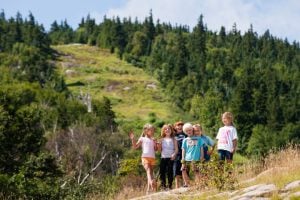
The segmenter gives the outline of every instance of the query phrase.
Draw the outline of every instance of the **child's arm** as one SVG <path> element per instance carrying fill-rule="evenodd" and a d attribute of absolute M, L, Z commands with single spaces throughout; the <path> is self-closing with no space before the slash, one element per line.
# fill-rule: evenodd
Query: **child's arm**
<path fill-rule="evenodd" d="M 215 143 L 213 146 L 212 144 L 211 150 L 207 152 L 208 155 L 212 155 L 216 145 Z"/>
<path fill-rule="evenodd" d="M 182 166 L 181 165 L 181 170 L 185 169 L 185 151 L 183 147 L 182 150 L 182 158 L 181 162 Z"/>
<path fill-rule="evenodd" d="M 131 140 L 132 144 L 132 148 L 135 149 L 139 148 L 141 145 L 141 141 L 140 140 L 137 142 L 136 142 L 134 137 L 134 133 L 131 131 L 129 134 L 129 136 Z"/>
<path fill-rule="evenodd" d="M 155 139 L 152 139 L 154 143 L 154 151 L 158 151 L 159 150 L 159 146 L 160 146 L 158 141 L 156 140 L 158 139 L 153 138 Z"/>
<path fill-rule="evenodd" d="M 209 151 L 207 151 L 208 156 L 209 155 L 212 155 L 215 148 L 216 144 L 209 136 L 206 136 L 209 142 L 208 141 L 208 146 L 210 146 L 211 147 Z"/>
<path fill-rule="evenodd" d="M 157 149 L 160 153 L 162 150 L 162 139 L 160 139 L 156 142 L 157 146 Z"/>
<path fill-rule="evenodd" d="M 234 139 L 233 142 L 233 149 L 232 153 L 234 154 L 237 148 L 237 139 Z"/>
<path fill-rule="evenodd" d="M 204 153 L 203 146 L 200 147 L 200 153 L 201 151 L 200 156 L 200 161 L 204 161 Z"/>
<path fill-rule="evenodd" d="M 172 155 L 171 158 L 171 160 L 175 160 L 176 157 L 178 153 L 178 144 L 176 139 L 173 139 L 174 143 L 173 141 L 174 145 L 175 151 Z"/>

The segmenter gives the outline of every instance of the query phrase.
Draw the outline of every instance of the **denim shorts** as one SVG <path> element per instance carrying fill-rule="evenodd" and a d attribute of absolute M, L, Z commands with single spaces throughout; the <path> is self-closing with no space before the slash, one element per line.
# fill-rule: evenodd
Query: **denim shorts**
<path fill-rule="evenodd" d="M 218 150 L 219 160 L 226 160 L 224 159 L 228 160 L 232 160 L 233 158 L 233 153 L 230 152 L 226 150 L 222 150 L 220 149 Z"/>

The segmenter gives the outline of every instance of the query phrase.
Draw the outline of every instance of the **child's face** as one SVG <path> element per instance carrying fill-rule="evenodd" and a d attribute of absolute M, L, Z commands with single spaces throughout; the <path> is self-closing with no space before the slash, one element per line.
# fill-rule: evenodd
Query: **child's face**
<path fill-rule="evenodd" d="M 193 131 L 195 136 L 201 136 L 202 134 L 202 130 L 198 127 L 193 127 Z"/>
<path fill-rule="evenodd" d="M 146 134 L 148 137 L 152 137 L 154 134 L 154 128 L 149 128 L 146 130 Z"/>
<path fill-rule="evenodd" d="M 163 129 L 166 136 L 170 136 L 172 132 L 171 133 L 171 128 L 169 126 L 165 126 L 164 129 Z"/>
<path fill-rule="evenodd" d="M 193 134 L 193 128 L 189 128 L 185 130 L 185 132 L 188 136 L 192 136 Z"/>
<path fill-rule="evenodd" d="M 176 125 L 175 128 L 176 132 L 178 133 L 182 132 L 183 125 L 179 124 L 181 125 Z"/>
<path fill-rule="evenodd" d="M 222 121 L 225 126 L 227 126 L 231 125 L 231 120 L 227 117 L 223 115 L 222 117 Z"/>

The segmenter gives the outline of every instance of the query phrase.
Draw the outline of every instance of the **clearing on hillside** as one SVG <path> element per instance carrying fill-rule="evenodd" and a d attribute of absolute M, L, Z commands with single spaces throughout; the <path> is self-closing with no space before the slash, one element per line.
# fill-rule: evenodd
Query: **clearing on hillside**
<path fill-rule="evenodd" d="M 114 54 L 110 54 L 108 50 L 98 48 L 86 45 L 76 44 L 67 45 L 54 46 L 52 47 L 60 53 L 58 61 L 59 72 L 64 75 L 67 84 L 70 91 L 72 91 L 74 95 L 86 94 L 90 94 L 92 99 L 100 99 L 104 96 L 108 97 L 112 103 L 113 109 L 119 119 L 132 119 L 139 118 L 143 120 L 147 119 L 149 115 L 154 113 L 160 119 L 168 121 L 174 118 L 174 108 L 162 89 L 158 81 L 144 72 L 142 69 L 135 67 L 117 58 Z"/>

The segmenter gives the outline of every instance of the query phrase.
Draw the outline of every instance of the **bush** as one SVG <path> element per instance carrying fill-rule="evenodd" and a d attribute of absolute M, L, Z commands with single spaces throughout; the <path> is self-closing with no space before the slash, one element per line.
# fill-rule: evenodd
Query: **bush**
<path fill-rule="evenodd" d="M 207 187 L 213 187 L 219 189 L 217 190 L 221 190 L 234 189 L 236 184 L 237 180 L 234 173 L 234 165 L 229 163 L 220 161 L 218 160 L 218 156 L 217 154 L 213 154 L 211 160 L 212 161 L 202 163 L 198 165 L 200 172 L 201 177 L 201 181 L 200 183 L 196 183 L 199 188 Z"/>

